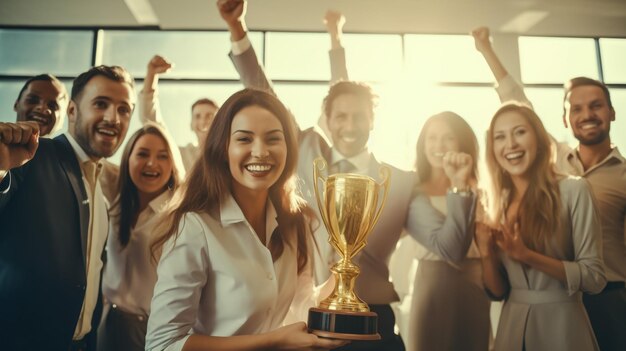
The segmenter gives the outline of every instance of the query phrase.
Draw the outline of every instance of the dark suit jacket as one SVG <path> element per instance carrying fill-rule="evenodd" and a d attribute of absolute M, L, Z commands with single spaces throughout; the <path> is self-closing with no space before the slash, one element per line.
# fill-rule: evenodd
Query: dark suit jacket
<path fill-rule="evenodd" d="M 0 194 L 0 348 L 8 350 L 68 350 L 81 311 L 86 285 L 85 257 L 89 220 L 89 205 L 78 160 L 66 137 L 62 135 L 54 139 L 40 139 L 40 144 L 34 158 L 23 166 L 10 171 L 10 187 L 7 194 Z M 88 336 L 89 345 L 95 342 L 95 331 L 97 323 L 92 323 L 92 332 Z M 94 322 L 100 321 L 101 304 L 94 311 Z M 9 176 L 6 176 L 0 189 L 5 189 Z"/>

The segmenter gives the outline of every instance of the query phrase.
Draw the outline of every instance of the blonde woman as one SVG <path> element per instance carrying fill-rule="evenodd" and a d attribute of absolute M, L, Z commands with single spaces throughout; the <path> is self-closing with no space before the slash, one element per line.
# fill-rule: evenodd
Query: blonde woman
<path fill-rule="evenodd" d="M 506 104 L 498 110 L 492 120 L 487 135 L 487 163 L 492 179 L 488 200 L 488 211 L 496 229 L 488 231 L 476 231 L 476 238 L 482 258 L 484 284 L 487 291 L 496 299 L 506 299 L 499 324 L 495 342 L 495 350 L 599 350 L 582 301 L 582 292 L 599 293 L 606 283 L 600 252 L 600 225 L 589 188 L 585 179 L 561 176 L 554 171 L 550 139 L 539 118 L 531 108 L 520 104 Z"/>

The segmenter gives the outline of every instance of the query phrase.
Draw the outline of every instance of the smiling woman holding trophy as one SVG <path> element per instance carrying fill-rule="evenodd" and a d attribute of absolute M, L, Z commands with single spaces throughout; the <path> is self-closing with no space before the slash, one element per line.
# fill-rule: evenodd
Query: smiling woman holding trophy
<path fill-rule="evenodd" d="M 283 325 L 290 309 L 297 300 L 305 300 L 313 295 L 309 251 L 311 211 L 295 192 L 295 172 L 297 156 L 296 132 L 290 114 L 278 99 L 270 94 L 253 90 L 243 90 L 230 97 L 218 111 L 199 160 L 192 169 L 164 223 L 167 230 L 153 249 L 163 252 L 157 269 L 158 279 L 154 290 L 146 340 L 146 350 L 326 350 L 345 345 L 345 341 L 325 339 L 309 333 L 304 322 Z"/>

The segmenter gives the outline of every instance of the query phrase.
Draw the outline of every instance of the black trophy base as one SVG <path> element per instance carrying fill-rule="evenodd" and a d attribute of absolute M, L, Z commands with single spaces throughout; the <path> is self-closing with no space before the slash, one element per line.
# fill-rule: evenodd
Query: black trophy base
<path fill-rule="evenodd" d="M 352 340 L 380 340 L 381 338 L 377 331 L 377 314 L 373 312 L 353 312 L 339 311 L 315 308 L 310 308 L 308 318 L 308 328 L 310 332 L 320 337 L 337 339 Z"/>

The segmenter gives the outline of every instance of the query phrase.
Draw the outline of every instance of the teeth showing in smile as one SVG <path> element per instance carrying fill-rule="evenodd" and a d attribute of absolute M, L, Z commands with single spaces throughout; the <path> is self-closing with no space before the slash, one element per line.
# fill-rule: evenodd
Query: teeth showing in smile
<path fill-rule="evenodd" d="M 31 119 L 41 124 L 47 124 L 49 120 L 43 117 L 37 116 L 31 116 Z"/>
<path fill-rule="evenodd" d="M 587 122 L 582 124 L 581 127 L 582 130 L 586 130 L 596 128 L 598 125 L 598 123 L 594 121 L 595 122 Z"/>
<path fill-rule="evenodd" d="M 513 160 L 521 158 L 524 154 L 523 150 L 518 152 L 510 153 L 504 156 L 508 160 Z"/>
<path fill-rule="evenodd" d="M 357 140 L 356 137 L 343 136 L 341 139 L 345 142 L 348 143 L 352 143 L 356 141 Z"/>
<path fill-rule="evenodd" d="M 432 154 L 436 157 L 442 157 L 446 154 L 442 152 L 435 152 Z"/>
<path fill-rule="evenodd" d="M 117 134 L 118 133 L 114 130 L 103 128 L 99 128 L 96 130 L 100 133 L 110 136 L 116 136 Z"/>
<path fill-rule="evenodd" d="M 160 174 L 161 173 L 150 171 L 143 171 L 142 174 L 143 176 L 150 177 L 155 177 L 155 178 L 159 176 Z"/>
<path fill-rule="evenodd" d="M 265 172 L 269 171 L 272 167 L 271 165 L 267 164 L 250 164 L 245 166 L 246 170 L 247 170 L 250 172 Z"/>

